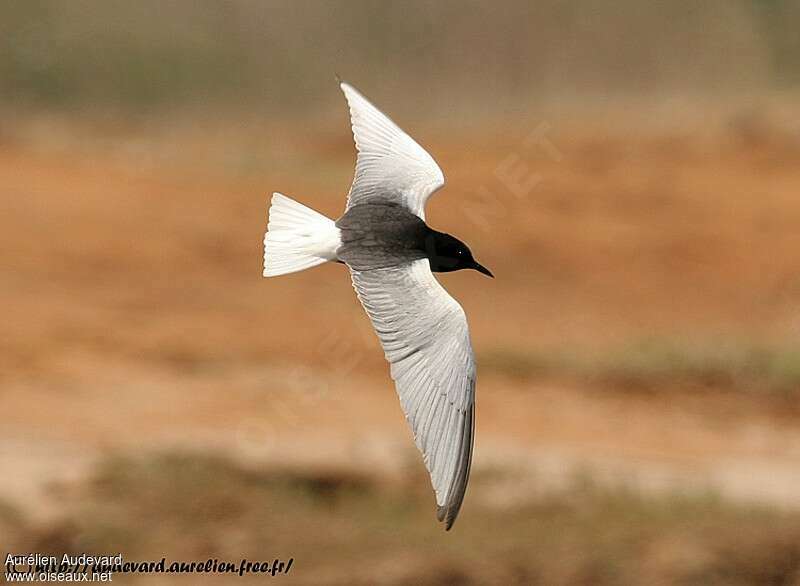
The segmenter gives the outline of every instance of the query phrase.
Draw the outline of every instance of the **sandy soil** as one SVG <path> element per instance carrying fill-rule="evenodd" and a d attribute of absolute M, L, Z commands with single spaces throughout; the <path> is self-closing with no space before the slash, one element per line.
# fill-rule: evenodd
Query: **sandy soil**
<path fill-rule="evenodd" d="M 0 496 L 45 517 L 54 511 L 47 486 L 81 477 L 100 456 L 118 451 L 139 452 L 173 446 L 225 451 L 242 460 L 370 469 L 389 476 L 420 468 L 378 347 L 342 267 L 331 265 L 279 279 L 260 278 L 261 241 L 268 193 L 277 189 L 336 218 L 350 179 L 353 151 L 346 133 L 307 144 L 274 128 L 269 138 L 207 130 L 148 141 L 134 135 L 38 142 L 34 133 L 0 145 L 0 303 L 5 308 L 0 330 L 0 412 L 0 467 L 12 471 L 0 485 Z M 440 279 L 467 310 L 478 356 L 581 348 L 595 351 L 648 336 L 684 340 L 744 339 L 786 344 L 796 340 L 800 323 L 800 199 L 800 145 L 777 133 L 753 136 L 727 129 L 700 140 L 678 135 L 594 137 L 553 129 L 546 145 L 531 139 L 531 132 L 512 130 L 456 140 L 433 136 L 424 141 L 445 169 L 449 185 L 431 201 L 428 222 L 467 241 L 478 259 L 498 275 L 493 282 L 475 273 L 447 275 Z M 489 369 L 480 376 L 475 470 L 512 469 L 526 480 L 499 487 L 491 498 L 510 503 L 587 471 L 604 482 L 633 484 L 647 490 L 715 490 L 732 499 L 800 508 L 800 422 L 786 400 L 722 388 L 670 387 L 643 392 L 554 378 L 527 380 Z M 527 194 L 513 184 L 529 180 Z"/>

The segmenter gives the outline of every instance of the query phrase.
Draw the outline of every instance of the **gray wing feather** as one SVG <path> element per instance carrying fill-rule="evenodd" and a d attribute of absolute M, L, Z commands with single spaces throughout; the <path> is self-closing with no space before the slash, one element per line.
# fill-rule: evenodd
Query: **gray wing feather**
<path fill-rule="evenodd" d="M 354 137 L 358 153 L 354 180 L 348 197 L 347 208 L 378 198 L 391 200 L 406 206 L 416 215 L 424 219 L 424 205 L 431 194 L 445 184 L 443 173 L 432 157 L 417 143 L 354 88 L 345 82 L 340 84 L 348 103 Z"/>
<path fill-rule="evenodd" d="M 463 501 L 470 469 L 474 432 L 475 364 L 464 310 L 441 286 L 431 272 L 427 258 L 403 266 L 362 271 L 351 269 L 354 288 L 371 321 L 384 349 L 404 412 L 413 432 L 416 445 L 422 453 L 436 495 L 438 520 L 444 521 L 448 530 L 453 524 Z"/>

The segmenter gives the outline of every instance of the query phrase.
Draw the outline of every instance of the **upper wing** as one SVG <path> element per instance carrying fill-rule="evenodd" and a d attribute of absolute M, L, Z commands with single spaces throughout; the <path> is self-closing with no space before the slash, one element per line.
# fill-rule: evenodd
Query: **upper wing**
<path fill-rule="evenodd" d="M 422 453 L 436 494 L 438 519 L 445 522 L 447 530 L 451 527 L 462 504 L 470 470 L 474 430 L 475 364 L 464 310 L 441 286 L 431 273 L 428 259 L 421 259 L 405 266 L 361 271 L 351 269 L 354 288 L 381 341 L 404 412 L 411 426 L 416 444 Z"/>
<path fill-rule="evenodd" d="M 424 219 L 424 205 L 430 195 L 445 184 L 443 173 L 431 156 L 418 144 L 349 84 L 341 82 L 340 86 L 349 104 L 353 134 L 358 152 L 354 181 L 348 196 L 347 208 L 375 197 L 392 200 L 407 207 L 420 218 Z"/>

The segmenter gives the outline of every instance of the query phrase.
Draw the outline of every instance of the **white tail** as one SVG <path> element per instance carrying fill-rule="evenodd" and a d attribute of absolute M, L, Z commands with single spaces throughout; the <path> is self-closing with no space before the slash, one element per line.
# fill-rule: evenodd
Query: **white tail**
<path fill-rule="evenodd" d="M 297 272 L 336 259 L 336 251 L 341 242 L 339 231 L 333 220 L 279 193 L 274 193 L 271 201 L 267 231 L 264 238 L 264 265 L 263 276 L 268 277 Z"/>

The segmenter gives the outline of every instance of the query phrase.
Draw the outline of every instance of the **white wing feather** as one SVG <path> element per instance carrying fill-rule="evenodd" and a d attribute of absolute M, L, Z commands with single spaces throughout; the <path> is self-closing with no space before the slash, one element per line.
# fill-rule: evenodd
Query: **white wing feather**
<path fill-rule="evenodd" d="M 424 205 L 432 193 L 443 186 L 445 181 L 443 173 L 432 157 L 417 143 L 348 83 L 339 84 L 349 104 L 352 128 L 358 153 L 354 181 L 348 196 L 347 208 L 374 198 L 389 199 L 406 206 L 415 214 L 424 220 Z"/>
<path fill-rule="evenodd" d="M 403 409 L 413 431 L 416 444 L 422 453 L 436 494 L 438 518 L 450 528 L 458 513 L 465 493 L 471 462 L 474 428 L 475 363 L 464 310 L 444 289 L 433 276 L 427 258 L 403 266 L 362 271 L 351 270 L 354 287 L 359 299 L 367 312 L 382 344 Z"/>

